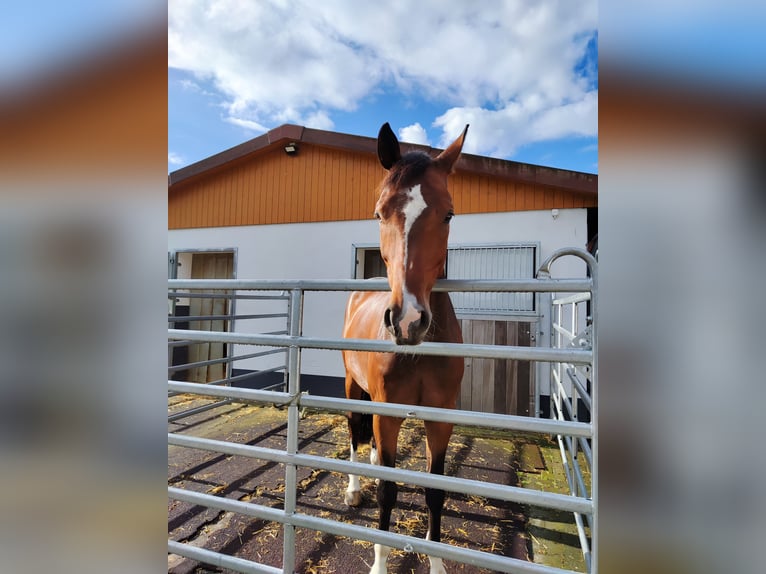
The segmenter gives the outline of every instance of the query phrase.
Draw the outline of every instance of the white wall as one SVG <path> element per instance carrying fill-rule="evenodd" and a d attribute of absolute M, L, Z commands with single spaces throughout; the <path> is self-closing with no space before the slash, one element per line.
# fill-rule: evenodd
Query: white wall
<path fill-rule="evenodd" d="M 240 279 L 324 279 L 351 278 L 353 268 L 352 244 L 378 244 L 378 221 L 358 221 L 172 230 L 168 232 L 168 248 L 173 251 L 236 248 L 236 277 Z M 561 247 L 584 247 L 587 240 L 586 209 L 561 209 L 555 220 L 549 210 L 490 214 L 458 215 L 451 224 L 450 243 L 456 245 L 486 243 L 541 242 L 540 262 Z M 304 334 L 308 336 L 340 337 L 347 293 L 308 293 L 304 307 Z M 302 372 L 312 374 L 343 376 L 341 354 L 337 351 L 306 350 L 302 356 Z M 552 267 L 554 277 L 584 277 L 585 265 L 575 258 L 565 258 Z M 249 362 L 237 363 L 237 368 L 263 368 L 272 364 Z M 235 354 L 253 353 L 253 348 L 235 348 Z M 248 307 L 238 302 L 237 313 L 248 312 Z M 247 331 L 247 323 L 243 321 L 236 327 L 238 331 Z"/>

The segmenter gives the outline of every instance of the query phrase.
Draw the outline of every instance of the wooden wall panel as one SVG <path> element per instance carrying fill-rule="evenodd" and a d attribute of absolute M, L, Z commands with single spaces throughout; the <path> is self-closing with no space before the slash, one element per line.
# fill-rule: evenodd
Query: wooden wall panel
<path fill-rule="evenodd" d="M 532 375 L 531 363 L 527 361 L 466 358 L 464 374 L 457 406 L 460 409 L 484 412 L 529 416 L 530 412 Z M 461 319 L 461 325 L 464 342 L 468 343 L 494 345 L 531 346 L 530 323 L 524 322 L 496 320 Z"/>
<path fill-rule="evenodd" d="M 371 219 L 379 191 L 378 186 L 385 173 L 374 155 L 344 151 L 303 143 L 296 156 L 289 156 L 278 148 L 213 171 L 173 187 L 168 196 L 168 225 L 170 229 L 322 221 Z M 590 195 L 459 171 L 450 178 L 450 186 L 456 213 L 461 214 L 597 206 L 597 198 Z"/>

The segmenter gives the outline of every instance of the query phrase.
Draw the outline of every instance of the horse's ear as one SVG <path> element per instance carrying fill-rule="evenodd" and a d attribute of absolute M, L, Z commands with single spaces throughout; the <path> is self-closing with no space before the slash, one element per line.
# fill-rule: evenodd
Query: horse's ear
<path fill-rule="evenodd" d="M 400 146 L 398 141 L 388 122 L 387 122 L 380 127 L 377 143 L 377 148 L 379 160 L 383 167 L 388 170 L 401 158 Z"/>
<path fill-rule="evenodd" d="M 448 174 L 452 173 L 454 165 L 460 155 L 469 126 L 468 123 L 461 135 L 434 160 L 436 166 L 444 171 Z"/>

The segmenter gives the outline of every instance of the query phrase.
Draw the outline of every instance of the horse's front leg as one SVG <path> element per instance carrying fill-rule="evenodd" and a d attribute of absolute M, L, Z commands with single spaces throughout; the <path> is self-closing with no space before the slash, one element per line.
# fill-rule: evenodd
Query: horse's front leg
<path fill-rule="evenodd" d="M 428 472 L 443 475 L 444 473 L 446 451 L 452 431 L 453 425 L 448 423 L 425 421 L 427 444 L 427 456 Z M 441 518 L 445 496 L 444 490 L 427 488 L 425 492 L 428 511 L 428 531 L 425 539 L 441 542 Z M 446 574 L 442 559 L 429 556 L 430 568 L 429 574 Z"/>
<path fill-rule="evenodd" d="M 403 419 L 373 415 L 373 431 L 378 453 L 379 461 L 382 466 L 395 467 L 398 436 Z M 379 509 L 378 526 L 380 530 L 388 531 L 390 526 L 391 514 L 396 501 L 398 488 L 396 482 L 380 480 L 377 487 L 377 500 Z M 391 548 L 380 544 L 374 544 L 374 562 L 369 574 L 386 574 L 387 570 L 386 564 Z"/>
<path fill-rule="evenodd" d="M 370 442 L 372 430 L 371 415 L 352 412 L 348 412 L 348 422 L 350 441 L 350 462 L 357 462 L 357 452 L 359 445 Z M 345 503 L 349 506 L 359 506 L 362 502 L 362 496 L 360 486 L 360 479 L 358 475 L 354 474 L 349 474 L 349 481 L 345 496 Z M 346 375 L 346 395 L 348 399 L 360 400 L 366 395 L 350 374 Z"/>

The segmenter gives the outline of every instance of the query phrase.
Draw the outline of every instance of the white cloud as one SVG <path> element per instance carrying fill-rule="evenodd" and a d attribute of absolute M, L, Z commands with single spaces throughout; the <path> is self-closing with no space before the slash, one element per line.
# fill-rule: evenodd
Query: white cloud
<path fill-rule="evenodd" d="M 468 123 L 470 127 L 464 150 L 469 153 L 478 153 L 500 157 L 509 157 L 521 146 L 525 144 L 574 136 L 597 137 L 598 98 L 596 92 L 587 92 L 579 100 L 552 106 L 540 106 L 535 99 L 525 102 L 511 102 L 501 109 L 493 110 L 476 107 L 460 107 L 452 108 L 435 120 L 434 125 L 441 128 L 443 134 L 438 146 L 444 147 L 456 138 Z"/>
<path fill-rule="evenodd" d="M 233 116 L 229 116 L 224 119 L 230 123 L 244 128 L 251 131 L 259 133 L 263 133 L 269 130 L 268 128 L 257 122 L 250 120 L 239 118 Z"/>
<path fill-rule="evenodd" d="M 168 165 L 182 165 L 186 162 L 184 158 L 178 154 L 173 152 L 168 152 Z"/>
<path fill-rule="evenodd" d="M 561 0 L 504 0 L 478 10 L 476 4 L 425 0 L 414 3 L 384 3 L 376 1 L 312 0 L 241 2 L 237 0 L 169 0 L 168 66 L 188 70 L 223 93 L 230 122 L 273 127 L 285 121 L 330 130 L 334 112 L 352 112 L 365 100 L 384 97 L 396 88 L 408 98 L 424 98 L 449 108 L 441 117 L 427 119 L 443 131 L 439 142 L 452 141 L 470 119 L 472 135 L 467 142 L 473 153 L 500 153 L 526 143 L 571 134 L 596 134 L 596 95 L 574 70 L 597 26 L 597 2 Z M 409 125 L 401 131 L 405 138 L 428 136 Z"/>
<path fill-rule="evenodd" d="M 426 145 L 430 145 L 427 133 L 420 123 L 416 123 L 400 129 L 399 132 L 399 137 L 400 141 L 417 144 Z"/>

